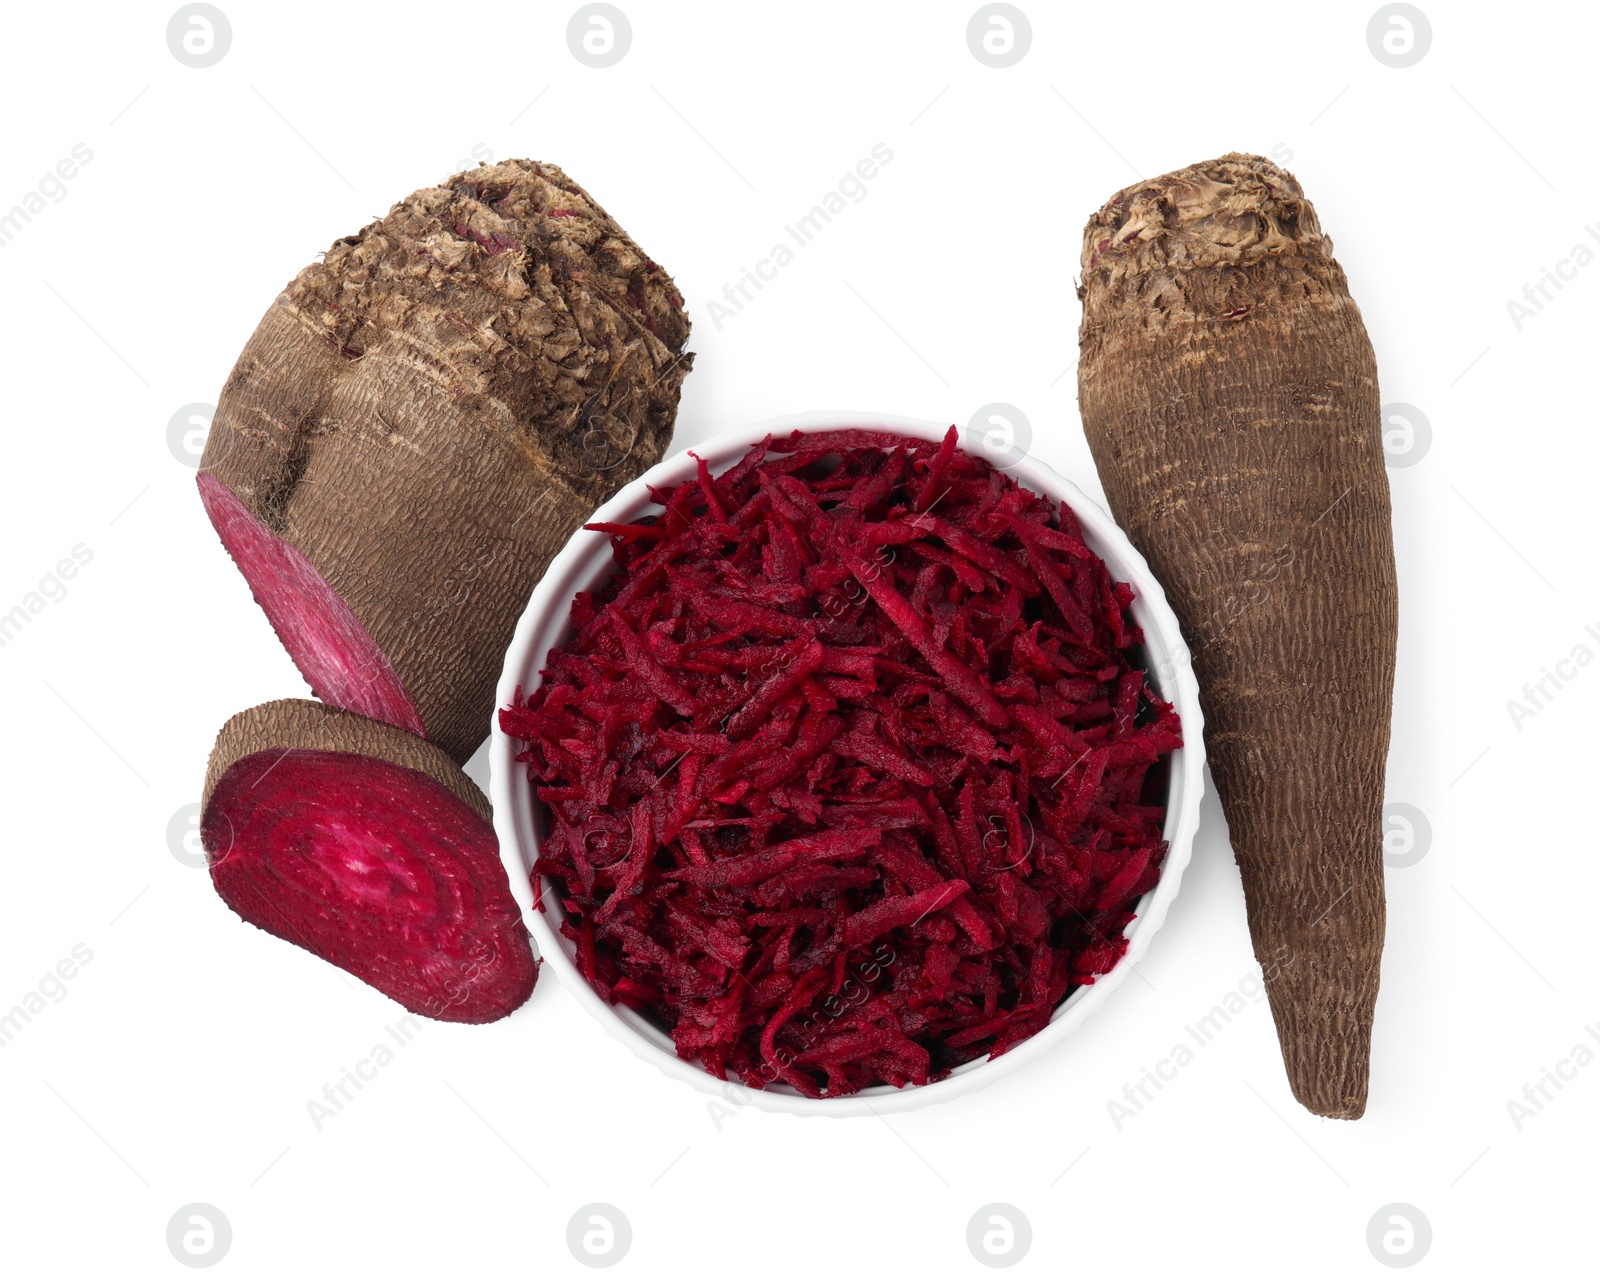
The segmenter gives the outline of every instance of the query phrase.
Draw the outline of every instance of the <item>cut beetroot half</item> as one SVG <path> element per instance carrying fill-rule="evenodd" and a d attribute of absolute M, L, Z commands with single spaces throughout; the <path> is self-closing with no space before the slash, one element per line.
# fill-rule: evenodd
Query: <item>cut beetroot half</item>
<path fill-rule="evenodd" d="M 412 698 L 386 655 L 337 591 L 299 550 L 273 533 L 255 517 L 229 487 L 207 472 L 198 476 L 199 491 L 210 520 L 284 646 L 316 696 L 329 704 L 426 736 L 422 719 Z"/>
<path fill-rule="evenodd" d="M 307 701 L 287 700 L 263 705 L 230 720 L 219 736 L 208 773 L 201 832 L 215 889 L 241 918 L 327 960 L 423 1016 L 450 1022 L 485 1023 L 503 1017 L 528 999 L 537 977 L 537 962 L 501 862 L 486 800 L 438 748 L 393 727 Z"/>

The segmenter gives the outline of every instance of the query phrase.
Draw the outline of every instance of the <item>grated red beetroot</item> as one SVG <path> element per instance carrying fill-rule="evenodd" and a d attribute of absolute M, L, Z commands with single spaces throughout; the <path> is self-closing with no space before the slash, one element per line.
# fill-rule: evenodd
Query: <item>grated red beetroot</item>
<path fill-rule="evenodd" d="M 1156 883 L 1164 853 L 1161 758 L 1181 745 L 1179 720 L 1131 660 L 1143 636 L 1126 612 L 1134 596 L 1084 544 L 1075 516 L 956 447 L 953 428 L 942 444 L 861 430 L 770 438 L 717 478 L 699 461 L 696 479 L 654 494 L 663 512 L 630 525 L 591 524 L 611 536 L 618 571 L 597 594 L 578 594 L 571 609 L 576 635 L 550 656 L 539 688 L 500 711 L 550 819 L 539 863 L 582 973 L 607 1001 L 644 1011 L 670 1031 L 680 1056 L 756 1087 L 780 1081 L 811 1097 L 927 1082 L 978 1056 L 998 1056 L 1041 1029 L 1070 990 L 1110 970 L 1122 956 L 1135 901 Z"/>

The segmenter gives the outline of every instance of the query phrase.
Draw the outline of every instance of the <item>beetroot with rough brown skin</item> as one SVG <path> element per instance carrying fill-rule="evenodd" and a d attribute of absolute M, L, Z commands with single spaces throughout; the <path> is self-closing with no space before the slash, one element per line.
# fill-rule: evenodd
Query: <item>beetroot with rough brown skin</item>
<path fill-rule="evenodd" d="M 597 505 L 660 458 L 670 438 L 680 387 L 690 365 L 688 319 L 673 281 L 586 192 L 554 165 L 511 159 L 412 193 L 376 222 L 339 240 L 288 284 L 251 336 L 221 393 L 198 479 L 207 514 L 314 693 L 325 701 L 421 734 L 461 763 L 488 734 L 495 682 L 517 618 L 547 563 Z"/>
<path fill-rule="evenodd" d="M 1210 764 L 1240 869 L 1252 944 L 1261 963 L 1290 1086 L 1300 1104 L 1326 1118 L 1359 1119 L 1367 1106 L 1372 1033 L 1385 932 L 1384 796 L 1400 607 L 1375 353 L 1331 243 L 1296 178 L 1261 156 L 1232 153 L 1126 187 L 1089 220 L 1083 236 L 1079 384 L 1083 426 L 1113 513 L 1163 584 L 1195 659 Z"/>
<path fill-rule="evenodd" d="M 446 755 L 411 733 L 314 702 L 286 700 L 263 705 L 230 719 L 219 735 L 207 775 L 201 830 L 215 889 L 240 917 L 329 961 L 423 1016 L 448 1022 L 485 1023 L 501 1018 L 527 1000 L 537 977 L 537 962 L 499 855 L 487 801 Z"/>

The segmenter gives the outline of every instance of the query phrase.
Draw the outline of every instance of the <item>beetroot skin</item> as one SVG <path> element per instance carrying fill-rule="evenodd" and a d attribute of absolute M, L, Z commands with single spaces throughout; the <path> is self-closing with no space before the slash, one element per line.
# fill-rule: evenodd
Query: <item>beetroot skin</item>
<path fill-rule="evenodd" d="M 241 918 L 312 952 L 368 983 L 419 1015 L 450 1022 L 484 1023 L 503 1017 L 528 999 L 538 968 L 498 853 L 496 837 L 483 812 L 419 769 L 349 750 L 312 750 L 278 747 L 250 752 L 229 764 L 207 796 L 201 829 L 215 889 Z M 339 713 L 361 731 L 398 732 Z M 308 702 L 297 709 L 327 710 Z"/>
<path fill-rule="evenodd" d="M 718 478 L 700 461 L 696 478 L 655 494 L 662 513 L 630 525 L 594 525 L 612 537 L 618 570 L 599 592 L 575 598 L 572 640 L 551 654 L 539 686 L 500 713 L 550 817 L 538 864 L 581 972 L 607 1001 L 650 1014 L 671 1031 L 680 1056 L 755 1086 L 781 1082 L 811 1097 L 933 1081 L 968 1060 L 1005 1053 L 1041 1029 L 1073 987 L 1090 983 L 1121 959 L 1138 898 L 1157 883 L 1164 854 L 1161 759 L 1181 744 L 1181 724 L 1135 662 L 1142 636 L 1127 611 L 1134 595 L 1085 544 L 1075 517 L 955 446 L 855 430 L 768 440 Z"/>

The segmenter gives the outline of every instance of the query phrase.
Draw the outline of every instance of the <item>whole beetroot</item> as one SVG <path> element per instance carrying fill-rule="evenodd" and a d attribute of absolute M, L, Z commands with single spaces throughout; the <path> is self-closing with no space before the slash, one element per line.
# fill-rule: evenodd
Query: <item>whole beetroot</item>
<path fill-rule="evenodd" d="M 1371 1032 L 1385 925 L 1381 822 L 1397 630 L 1397 590 L 1375 358 L 1358 310 L 1314 211 L 1293 176 L 1258 156 L 1232 154 L 1125 188 L 1092 217 L 1083 235 L 1079 391 L 1084 427 L 1113 512 L 1161 580 L 1195 654 L 1210 762 L 1240 865 L 1254 950 L 1268 973 L 1268 992 L 1292 1089 L 1299 1102 L 1320 1115 L 1356 1119 L 1366 1107 Z"/>

